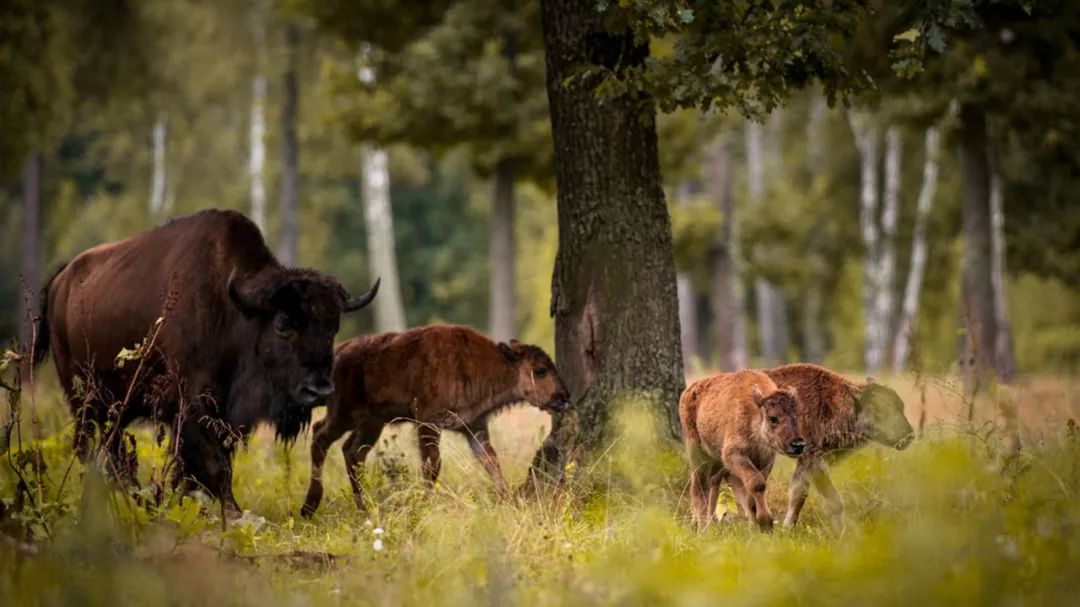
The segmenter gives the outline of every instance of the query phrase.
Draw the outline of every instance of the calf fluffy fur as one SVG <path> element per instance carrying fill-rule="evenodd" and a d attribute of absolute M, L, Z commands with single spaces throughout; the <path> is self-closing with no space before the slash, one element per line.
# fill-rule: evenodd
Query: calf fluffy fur
<path fill-rule="evenodd" d="M 358 507 L 364 508 L 359 478 L 366 456 L 377 440 L 385 424 L 408 420 L 417 424 L 423 476 L 429 485 L 434 485 L 441 467 L 439 442 L 442 429 L 464 433 L 473 452 L 492 479 L 500 495 L 508 492 L 489 438 L 488 420 L 492 413 L 511 404 L 526 401 L 544 410 L 559 411 L 569 406 L 569 395 L 549 356 L 541 348 L 513 341 L 498 344 L 468 327 L 435 324 L 401 332 L 359 337 L 342 343 L 335 348 L 334 379 L 335 388 L 326 417 L 314 424 L 311 451 L 312 467 L 310 485 L 301 514 L 311 517 L 322 499 L 322 469 L 329 446 L 347 432 L 351 432 L 342 448 L 352 490 Z"/>
<path fill-rule="evenodd" d="M 773 518 L 765 498 L 766 483 L 777 451 L 794 457 L 801 453 L 804 445 L 796 416 L 798 396 L 794 390 L 779 387 L 765 374 L 753 370 L 714 375 L 695 382 L 684 391 L 680 400 L 680 418 L 691 467 L 691 503 L 693 522 L 700 528 L 708 527 L 714 516 L 719 488 L 726 479 L 730 483 L 740 511 L 764 530 L 772 529 Z"/>

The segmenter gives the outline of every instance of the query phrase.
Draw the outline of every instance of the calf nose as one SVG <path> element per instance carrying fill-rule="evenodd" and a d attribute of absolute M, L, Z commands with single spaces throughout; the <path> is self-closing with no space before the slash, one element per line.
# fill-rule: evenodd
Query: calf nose
<path fill-rule="evenodd" d="M 805 448 L 805 439 L 799 438 L 792 441 L 788 444 L 788 453 L 792 455 L 798 455 L 802 453 Z"/>

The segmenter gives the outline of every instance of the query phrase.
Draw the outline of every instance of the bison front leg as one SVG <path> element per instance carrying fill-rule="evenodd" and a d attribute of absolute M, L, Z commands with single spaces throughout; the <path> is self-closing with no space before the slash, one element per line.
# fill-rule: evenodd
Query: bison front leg
<path fill-rule="evenodd" d="M 496 453 L 491 443 L 486 423 L 478 427 L 474 426 L 467 429 L 470 447 L 474 455 L 478 459 L 493 482 L 498 495 L 505 498 L 510 495 L 509 489 L 504 479 L 498 462 Z"/>
<path fill-rule="evenodd" d="M 329 417 L 318 421 L 313 426 L 311 453 L 311 474 L 308 490 L 301 511 L 301 515 L 306 518 L 313 516 L 321 501 L 323 494 L 322 473 L 325 460 L 329 447 L 344 434 L 345 429 Z"/>
<path fill-rule="evenodd" d="M 694 465 L 690 478 L 690 499 L 692 522 L 694 527 L 700 530 L 707 528 L 711 521 L 714 513 L 708 510 L 710 500 L 709 499 L 711 475 L 709 470 L 711 466 L 707 462 Z"/>
<path fill-rule="evenodd" d="M 735 491 L 735 481 L 741 482 L 743 486 L 743 496 L 744 506 L 751 518 L 764 531 L 772 530 L 773 518 L 765 497 L 766 483 L 766 477 L 753 463 L 748 457 L 736 452 L 726 452 L 723 459 L 725 466 L 734 478 L 730 480 Z M 736 492 L 737 499 L 739 491 Z"/>
<path fill-rule="evenodd" d="M 419 449 L 421 457 L 421 470 L 424 481 L 429 488 L 433 488 L 438 478 L 441 468 L 440 443 L 441 431 L 436 427 L 429 424 L 422 423 L 417 426 Z"/>
<path fill-rule="evenodd" d="M 185 421 L 181 429 L 179 450 L 180 464 L 178 470 L 177 483 L 184 492 L 196 487 L 202 488 L 220 501 L 228 516 L 240 516 L 241 510 L 232 492 L 232 450 L 226 443 L 227 437 L 220 437 L 218 433 L 204 426 L 198 421 Z"/>

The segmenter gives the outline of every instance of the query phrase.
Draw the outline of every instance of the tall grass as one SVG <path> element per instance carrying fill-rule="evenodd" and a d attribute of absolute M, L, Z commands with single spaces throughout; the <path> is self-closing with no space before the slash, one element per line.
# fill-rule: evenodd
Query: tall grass
<path fill-rule="evenodd" d="M 312 521 L 296 515 L 308 481 L 308 444 L 304 438 L 290 451 L 273 443 L 269 432 L 259 432 L 236 458 L 236 497 L 250 513 L 223 528 L 213 506 L 201 509 L 198 500 L 170 500 L 148 511 L 117 495 L 95 470 L 74 463 L 69 482 L 60 490 L 60 477 L 71 460 L 70 439 L 56 394 L 42 385 L 37 396 L 40 437 L 29 437 L 24 449 L 38 448 L 45 461 L 40 503 L 13 517 L 17 478 L 7 464 L 0 466 L 0 492 L 7 512 L 0 548 L 0 596 L 4 604 L 425 605 L 654 605 L 1076 604 L 1080 569 L 1080 438 L 1068 438 L 1064 421 L 1077 410 L 1068 380 L 1040 380 L 1016 389 L 1026 436 L 1020 456 L 1004 464 L 1002 437 L 991 424 L 992 403 L 979 405 L 986 416 L 971 424 L 954 420 L 951 397 L 932 396 L 924 435 L 903 453 L 869 446 L 834 466 L 833 478 L 845 499 L 848 527 L 842 535 L 833 534 L 813 491 L 798 529 L 763 534 L 742 522 L 718 524 L 701 534 L 691 530 L 686 495 L 686 467 L 679 448 L 657 439 L 646 416 L 622 413 L 616 443 L 602 456 L 571 471 L 567 491 L 555 497 L 499 501 L 461 439 L 444 438 L 444 474 L 435 490 L 427 492 L 418 481 L 414 431 L 403 425 L 388 431 L 370 464 L 366 482 L 374 503 L 367 513 L 354 508 L 338 449 L 332 450 L 325 474 L 328 495 Z M 515 409 L 495 420 L 492 432 L 508 480 L 519 483 L 545 431 L 546 417 L 532 409 Z M 793 462 L 779 457 L 768 490 L 773 509 L 781 511 Z M 165 453 L 146 428 L 138 436 L 143 480 Z M 917 385 L 900 385 L 914 422 L 921 404 Z"/>

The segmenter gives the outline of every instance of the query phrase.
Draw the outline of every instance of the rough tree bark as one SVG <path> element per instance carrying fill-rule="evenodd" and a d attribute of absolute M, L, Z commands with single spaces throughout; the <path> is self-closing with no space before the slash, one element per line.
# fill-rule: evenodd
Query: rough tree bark
<path fill-rule="evenodd" d="M 970 395 L 976 392 L 993 369 L 997 329 L 995 319 L 995 303 L 993 269 L 993 243 L 990 201 L 991 177 L 988 152 L 985 115 L 981 109 L 973 106 L 962 106 L 960 110 L 959 151 L 963 190 L 962 227 L 964 238 L 962 296 L 962 316 L 965 332 L 961 349 L 961 363 L 964 374 L 966 391 Z"/>
<path fill-rule="evenodd" d="M 925 156 L 921 188 L 918 196 L 911 254 L 911 260 L 892 348 L 892 365 L 895 373 L 902 372 L 909 354 L 912 334 L 914 330 L 927 258 L 927 222 L 932 206 L 938 179 L 940 147 L 940 136 L 937 128 L 931 127 L 926 130 L 925 139 Z"/>
<path fill-rule="evenodd" d="M 738 241 L 738 225 L 733 193 L 732 153 L 726 134 L 720 134 L 710 145 L 706 155 L 706 188 L 721 213 L 722 223 L 714 254 L 711 304 L 716 345 L 721 369 L 728 371 L 747 368 L 749 364 L 744 316 L 745 298 L 741 277 Z"/>
<path fill-rule="evenodd" d="M 886 337 L 882 333 L 882 324 L 877 314 L 876 296 L 881 287 L 879 265 L 881 254 L 878 221 L 879 193 L 879 167 L 880 131 L 872 115 L 863 112 L 849 111 L 848 116 L 860 158 L 860 230 L 865 249 L 863 295 L 865 315 L 865 333 L 864 366 L 869 370 L 880 368 L 879 347 Z"/>
<path fill-rule="evenodd" d="M 153 130 L 153 168 L 149 209 L 151 215 L 158 215 L 165 205 L 166 177 L 166 149 L 168 112 L 160 111 L 157 116 Z"/>
<path fill-rule="evenodd" d="M 636 43 L 629 31 L 614 35 L 603 26 L 601 13 L 590 3 L 573 0 L 543 0 L 541 6 L 547 73 L 547 87 L 555 149 L 559 230 L 559 247 L 553 277 L 552 313 L 556 323 L 556 353 L 560 372 L 574 400 L 571 413 L 556 417 L 551 434 L 535 457 L 532 472 L 559 475 L 565 457 L 579 448 L 596 448 L 609 437 L 610 407 L 624 396 L 642 400 L 656 413 L 673 436 L 678 436 L 677 400 L 684 384 L 679 335 L 678 307 L 670 222 L 661 185 L 654 108 L 645 98 L 626 96 L 601 101 L 595 94 L 596 79 L 577 75 L 575 68 L 592 62 L 609 68 L 641 66 L 648 55 L 648 46 Z"/>
<path fill-rule="evenodd" d="M 504 156 L 498 160 L 494 169 L 494 188 L 490 251 L 491 266 L 490 289 L 490 321 L 491 338 L 502 341 L 515 337 L 516 284 L 515 275 L 514 188 L 515 172 L 513 160 Z"/>
<path fill-rule="evenodd" d="M 251 211 L 251 219 L 265 235 L 266 228 L 266 212 L 264 175 L 265 169 L 265 108 L 267 89 L 267 80 L 265 74 L 266 39 L 265 26 L 261 12 L 255 16 L 254 35 L 256 62 L 256 72 L 253 79 L 250 123 L 249 164 Z"/>
<path fill-rule="evenodd" d="M 40 221 L 41 216 L 40 199 L 40 183 L 41 161 L 40 155 L 35 152 L 29 155 L 24 166 L 23 179 L 23 199 L 20 262 L 20 272 L 23 284 L 19 320 L 21 342 L 28 348 L 32 345 L 33 318 L 38 312 L 38 297 L 41 284 L 40 275 L 41 260 Z"/>
<path fill-rule="evenodd" d="M 279 258 L 285 266 L 294 266 L 298 263 L 297 254 L 299 226 L 299 146 L 297 136 L 297 124 L 299 96 L 298 85 L 298 69 L 300 34 L 298 26 L 294 23 L 288 23 L 285 30 L 287 59 L 283 78 L 281 118 L 282 138 L 282 170 L 279 214 L 280 218 L 280 235 Z"/>
<path fill-rule="evenodd" d="M 994 345 L 994 362 L 996 372 L 999 378 L 1005 381 L 1011 381 L 1015 375 L 1016 369 L 1011 323 L 1008 315 L 1007 295 L 1005 289 L 1006 267 L 1004 233 L 1003 190 L 1002 180 L 996 165 L 992 165 L 990 198 L 992 257 L 992 270 L 996 334 Z"/>

